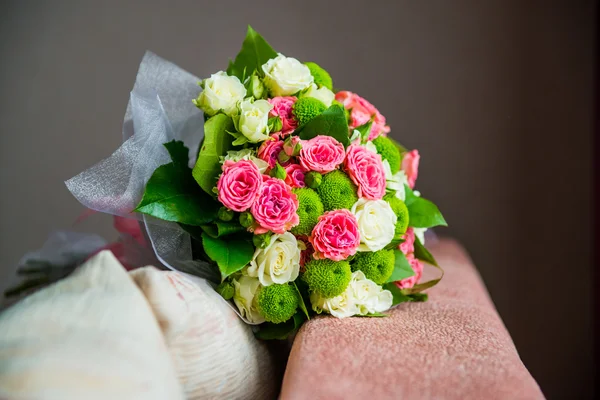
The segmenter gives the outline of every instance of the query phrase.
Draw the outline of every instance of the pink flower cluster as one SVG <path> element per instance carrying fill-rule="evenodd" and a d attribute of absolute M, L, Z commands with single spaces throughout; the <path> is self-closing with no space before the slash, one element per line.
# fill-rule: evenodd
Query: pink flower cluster
<path fill-rule="evenodd" d="M 349 126 L 351 130 L 367 123 L 373 118 L 373 122 L 368 140 L 372 140 L 381 134 L 386 135 L 390 130 L 386 123 L 386 119 L 370 102 L 356 94 L 348 91 L 341 91 L 336 94 L 335 99 L 344 105 L 344 107 L 350 111 L 350 117 Z"/>
<path fill-rule="evenodd" d="M 355 217 L 349 210 L 342 209 L 327 212 L 319 218 L 319 221 L 313 230 L 309 240 L 314 249 L 313 257 L 316 259 L 321 259 L 325 258 L 336 261 L 343 260 L 350 256 L 355 254 L 360 243 L 360 237 L 358 229 L 358 223 Z"/>
<path fill-rule="evenodd" d="M 348 174 L 358 188 L 358 196 L 373 200 L 379 200 L 385 195 L 386 185 L 386 181 L 385 172 L 382 161 L 381 156 L 370 151 L 364 147 L 359 145 L 352 145 L 348 147 L 345 163 L 345 168 Z"/>
<path fill-rule="evenodd" d="M 249 209 L 257 224 L 254 228 L 255 233 L 259 234 L 269 231 L 282 234 L 299 223 L 299 218 L 296 212 L 298 208 L 298 198 L 284 181 L 261 174 L 253 161 L 242 160 L 237 162 L 226 161 L 222 167 L 223 171 L 217 183 L 218 199 L 226 208 L 239 212 L 243 212 Z"/>
<path fill-rule="evenodd" d="M 410 264 L 415 274 L 408 278 L 395 282 L 396 286 L 402 289 L 411 288 L 418 283 L 422 275 L 424 267 L 423 263 L 414 256 L 414 248 L 415 236 L 413 228 L 409 227 L 404 237 L 404 242 L 399 245 L 399 248 L 406 257 Z"/>

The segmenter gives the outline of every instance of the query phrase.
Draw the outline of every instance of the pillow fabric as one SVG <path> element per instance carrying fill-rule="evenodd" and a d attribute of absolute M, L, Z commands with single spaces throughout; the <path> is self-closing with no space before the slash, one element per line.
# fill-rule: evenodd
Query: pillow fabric
<path fill-rule="evenodd" d="M 185 399 L 182 388 L 177 378 L 172 359 L 157 321 L 143 294 L 110 251 L 102 251 L 92 258 L 67 278 L 28 297 L 4 311 L 0 315 L 0 399 L 42 399 L 46 400 L 93 399 Z"/>
<path fill-rule="evenodd" d="M 278 393 L 282 374 L 278 373 L 277 363 L 270 353 L 266 343 L 258 340 L 254 336 L 251 328 L 240 319 L 230 305 L 203 279 L 171 271 L 160 271 L 152 267 L 146 267 L 130 273 L 147 298 L 161 327 L 176 370 L 187 399 L 275 399 Z"/>

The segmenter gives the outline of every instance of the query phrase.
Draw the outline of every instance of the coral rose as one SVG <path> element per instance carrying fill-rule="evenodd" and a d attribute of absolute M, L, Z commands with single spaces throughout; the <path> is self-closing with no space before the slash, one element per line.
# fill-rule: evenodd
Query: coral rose
<path fill-rule="evenodd" d="M 306 171 L 301 165 L 297 164 L 292 164 L 285 167 L 286 172 L 286 176 L 285 181 L 290 187 L 295 188 L 301 188 L 306 186 L 304 180 Z"/>
<path fill-rule="evenodd" d="M 290 96 L 284 97 L 275 97 L 271 99 L 268 99 L 268 102 L 273 105 L 273 109 L 270 112 L 270 116 L 273 117 L 278 116 L 282 123 L 282 127 L 281 132 L 284 136 L 289 134 L 294 131 L 297 127 L 297 121 L 293 117 L 292 108 L 297 99 L 296 97 Z"/>
<path fill-rule="evenodd" d="M 262 176 L 257 166 L 252 161 L 246 160 L 235 162 L 228 160 L 222 166 L 223 173 L 220 177 L 217 184 L 218 194 L 218 200 L 226 207 L 234 211 L 241 212 L 245 211 L 253 204 L 257 197 L 262 186 Z"/>
<path fill-rule="evenodd" d="M 414 188 L 418 174 L 418 169 L 419 165 L 420 157 L 418 150 L 413 150 L 406 153 L 402 160 L 402 164 L 401 168 L 404 172 L 407 178 L 408 184 L 411 189 Z"/>
<path fill-rule="evenodd" d="M 296 212 L 299 204 L 297 197 L 286 183 L 280 179 L 263 176 L 263 183 L 256 201 L 251 205 L 251 213 L 258 225 L 254 230 L 254 234 L 261 234 L 270 231 L 279 234 L 283 234 L 294 226 L 298 225 L 299 218 Z"/>
<path fill-rule="evenodd" d="M 386 124 L 386 119 L 372 104 L 363 98 L 356 94 L 348 91 L 341 91 L 336 94 L 335 99 L 339 102 L 343 104 L 346 109 L 350 110 L 350 118 L 349 127 L 352 131 L 355 128 L 365 124 L 373 117 L 373 122 L 368 140 L 373 140 L 379 135 L 389 133 L 390 129 Z"/>
<path fill-rule="evenodd" d="M 325 173 L 330 172 L 337 168 L 344 160 L 344 146 L 335 139 L 329 136 L 320 135 L 308 140 L 301 142 L 302 147 L 299 156 L 299 162 L 307 171 L 315 171 L 321 173 Z"/>
<path fill-rule="evenodd" d="M 354 215 L 348 210 L 344 209 L 329 211 L 321 216 L 316 226 L 314 227 L 309 240 L 314 249 L 313 257 L 316 259 L 322 259 L 326 258 L 335 261 L 345 260 L 348 257 L 355 254 L 360 243 L 360 238 L 357 221 Z"/>
<path fill-rule="evenodd" d="M 398 247 L 399 249 L 403 254 L 408 255 L 414 253 L 414 249 L 415 235 L 413 227 L 409 227 L 403 237 L 404 241 Z"/>
<path fill-rule="evenodd" d="M 347 150 L 345 164 L 345 168 L 353 182 L 358 186 L 358 196 L 372 200 L 379 200 L 384 196 L 386 188 L 386 178 L 381 156 L 370 151 L 363 146 L 351 145 Z"/>
<path fill-rule="evenodd" d="M 284 142 L 277 139 L 277 135 L 272 135 L 270 139 L 262 143 L 258 150 L 257 154 L 258 158 L 268 163 L 269 168 L 274 168 L 278 162 L 278 157 L 279 153 L 283 150 L 284 146 Z M 290 161 L 289 160 L 284 162 L 280 162 L 281 165 L 284 166 L 288 165 Z"/>

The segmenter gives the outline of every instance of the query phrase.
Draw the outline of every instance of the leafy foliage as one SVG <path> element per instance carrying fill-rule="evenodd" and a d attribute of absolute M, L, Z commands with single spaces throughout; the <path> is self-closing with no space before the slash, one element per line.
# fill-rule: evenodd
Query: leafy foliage
<path fill-rule="evenodd" d="M 305 319 L 303 312 L 299 311 L 289 320 L 280 324 L 266 323 L 260 325 L 260 330 L 254 334 L 258 339 L 268 340 L 282 340 L 286 339 L 289 335 L 296 331 L 304 323 Z"/>
<path fill-rule="evenodd" d="M 386 282 L 393 282 L 401 280 L 415 275 L 414 271 L 405 256 L 401 251 L 396 249 L 394 252 L 395 258 L 394 270 L 391 275 Z"/>
<path fill-rule="evenodd" d="M 215 218 L 219 206 L 213 199 L 202 192 L 192 177 L 191 170 L 188 166 L 188 149 L 180 142 L 173 141 L 164 145 L 171 155 L 173 162 L 157 167 L 147 184 L 142 199 L 134 211 L 140 212 L 163 220 L 177 222 L 188 225 L 197 226 L 212 222 Z"/>
<path fill-rule="evenodd" d="M 320 135 L 330 136 L 337 140 L 345 146 L 349 146 L 348 125 L 343 109 L 338 105 L 333 105 L 305 124 L 298 132 L 301 139 L 308 140 Z"/>
<path fill-rule="evenodd" d="M 230 275 L 240 270 L 249 263 L 253 256 L 254 252 L 254 247 L 250 241 L 238 238 L 227 238 L 227 240 L 212 237 L 206 233 L 202 233 L 201 236 L 204 249 L 209 258 L 217 263 L 219 269 L 223 280 Z"/>
<path fill-rule="evenodd" d="M 231 60 L 227 69 L 227 74 L 237 76 L 242 82 L 256 71 L 262 74 L 261 66 L 269 60 L 276 57 L 277 53 L 268 43 L 265 39 L 250 26 L 248 26 L 247 34 L 240 51 L 232 63 Z"/>
<path fill-rule="evenodd" d="M 420 228 L 428 228 L 438 226 L 447 226 L 447 223 L 436 205 L 427 199 L 421 197 L 415 196 L 413 191 L 405 184 L 405 190 L 406 196 L 405 203 L 409 212 L 409 226 Z"/>
<path fill-rule="evenodd" d="M 226 155 L 227 151 L 231 149 L 233 145 L 233 137 L 226 132 L 233 130 L 233 122 L 231 118 L 223 114 L 217 114 L 207 120 L 204 126 L 205 136 L 196 164 L 193 169 L 193 177 L 201 188 L 207 193 L 214 197 L 213 187 L 214 188 L 221 171 L 220 157 Z"/>

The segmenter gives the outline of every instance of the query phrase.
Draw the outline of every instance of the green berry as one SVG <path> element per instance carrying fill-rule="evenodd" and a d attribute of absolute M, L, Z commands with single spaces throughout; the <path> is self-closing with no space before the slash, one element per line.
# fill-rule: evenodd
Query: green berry
<path fill-rule="evenodd" d="M 302 278 L 308 285 L 310 290 L 325 298 L 330 298 L 340 295 L 346 288 L 351 278 L 351 271 L 350 264 L 346 261 L 334 261 L 327 259 L 312 260 L 305 265 L 306 270 Z"/>
<path fill-rule="evenodd" d="M 397 147 L 392 140 L 385 136 L 380 135 L 375 139 L 373 141 L 379 155 L 380 154 L 383 160 L 387 160 L 390 166 L 392 174 L 396 173 L 400 170 L 401 162 L 401 155 Z"/>
<path fill-rule="evenodd" d="M 367 278 L 380 285 L 386 282 L 390 277 L 393 272 L 395 264 L 395 256 L 393 250 L 380 250 L 375 252 L 358 252 L 353 261 L 351 267 L 353 272 L 359 270 L 363 272 Z"/>
<path fill-rule="evenodd" d="M 322 201 L 325 211 L 329 211 L 339 209 L 350 209 L 358 199 L 356 186 L 348 176 L 348 175 L 340 170 L 335 170 L 325 175 L 324 174 L 321 184 L 315 189 Z"/>
<path fill-rule="evenodd" d="M 295 313 L 299 305 L 298 295 L 296 289 L 288 283 L 284 284 L 274 284 L 260 288 L 257 301 L 257 308 L 266 321 L 274 323 L 281 323 L 290 319 Z"/>
<path fill-rule="evenodd" d="M 317 64 L 313 62 L 305 62 L 304 64 L 308 67 L 314 79 L 314 83 L 319 87 L 323 86 L 329 89 L 329 90 L 333 90 L 333 86 L 332 79 L 329 73 Z"/>
<path fill-rule="evenodd" d="M 225 207 L 221 207 L 218 211 L 217 217 L 222 221 L 227 222 L 232 220 L 234 215 L 234 213 L 232 210 L 228 209 Z"/>
<path fill-rule="evenodd" d="M 250 212 L 247 211 L 240 214 L 239 219 L 240 224 L 244 227 L 247 228 L 251 227 L 254 223 L 254 218 Z"/>
<path fill-rule="evenodd" d="M 299 218 L 299 224 L 291 229 L 291 232 L 296 235 L 303 235 L 308 236 L 311 234 L 312 230 L 317 223 L 319 218 L 324 212 L 324 208 L 320 198 L 316 192 L 309 188 L 301 188 L 293 190 L 297 196 L 299 204 L 297 211 Z"/>
<path fill-rule="evenodd" d="M 292 108 L 292 113 L 295 118 L 298 122 L 299 126 L 301 126 L 307 123 L 315 117 L 321 114 L 327 107 L 320 101 L 314 98 L 310 97 L 302 97 L 295 102 Z"/>
<path fill-rule="evenodd" d="M 385 196 L 384 200 L 388 202 L 393 211 L 398 218 L 397 219 L 395 234 L 398 235 L 403 235 L 406 231 L 408 227 L 409 219 L 409 213 L 406 205 L 403 201 L 399 199 L 394 195 L 390 194 Z"/>

